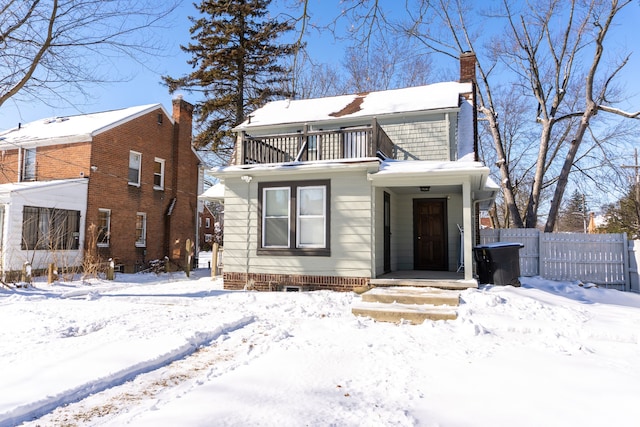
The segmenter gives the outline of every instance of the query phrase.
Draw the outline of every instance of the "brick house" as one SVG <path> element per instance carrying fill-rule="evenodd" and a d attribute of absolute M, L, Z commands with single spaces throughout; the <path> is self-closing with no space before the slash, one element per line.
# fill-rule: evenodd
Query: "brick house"
<path fill-rule="evenodd" d="M 72 266 L 80 266 L 86 249 L 96 248 L 97 254 L 103 261 L 112 258 L 127 272 L 139 271 L 152 260 L 167 257 L 178 267 L 184 266 L 187 238 L 195 243 L 198 207 L 197 197 L 201 180 L 201 163 L 191 144 L 193 106 L 181 99 L 174 99 L 172 116 L 159 103 L 105 112 L 34 121 L 0 133 L 0 224 L 3 274 L 20 269 L 25 260 L 31 262 L 34 269 L 44 268 L 50 262 Z"/>
<path fill-rule="evenodd" d="M 204 204 L 202 212 L 200 213 L 199 234 L 199 249 L 206 251 L 210 251 L 214 242 L 216 217 L 207 204 Z"/>

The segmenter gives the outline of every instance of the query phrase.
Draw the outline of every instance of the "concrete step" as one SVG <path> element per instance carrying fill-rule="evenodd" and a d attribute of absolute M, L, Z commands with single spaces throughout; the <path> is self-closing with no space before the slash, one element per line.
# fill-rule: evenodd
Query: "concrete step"
<path fill-rule="evenodd" d="M 428 304 L 394 304 L 374 302 L 362 302 L 352 306 L 352 313 L 357 316 L 364 316 L 369 317 L 377 321 L 397 323 L 403 321 L 408 321 L 413 324 L 421 324 L 426 320 L 455 320 L 457 316 L 456 310 L 450 306 L 442 305 L 437 306 Z"/>
<path fill-rule="evenodd" d="M 362 302 L 369 302 L 391 303 L 410 304 L 421 304 L 440 305 L 459 306 L 460 292 L 435 288 L 397 287 L 378 287 L 370 290 L 362 294 Z"/>
<path fill-rule="evenodd" d="M 370 286 L 377 287 L 424 287 L 457 290 L 464 290 L 470 288 L 478 289 L 478 284 L 476 280 L 458 280 L 436 279 L 413 279 L 391 278 L 385 278 L 383 279 L 370 279 L 369 282 Z"/>

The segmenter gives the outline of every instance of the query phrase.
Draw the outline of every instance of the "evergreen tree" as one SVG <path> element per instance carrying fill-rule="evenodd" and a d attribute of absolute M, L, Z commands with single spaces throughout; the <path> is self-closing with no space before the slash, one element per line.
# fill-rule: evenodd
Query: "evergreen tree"
<path fill-rule="evenodd" d="M 293 29 L 292 25 L 267 16 L 270 0 L 204 0 L 196 7 L 200 14 L 199 18 L 189 17 L 193 24 L 190 29 L 191 37 L 194 42 L 180 48 L 193 56 L 188 62 L 195 69 L 186 76 L 175 78 L 164 75 L 163 79 L 172 94 L 178 89 L 202 93 L 204 100 L 195 103 L 197 134 L 195 144 L 197 148 L 210 147 L 223 163 L 229 162 L 234 146 L 231 129 L 244 121 L 247 114 L 263 105 L 268 101 L 278 97 L 286 97 L 291 95 L 286 91 L 288 76 L 282 60 L 294 52 L 295 44 L 276 44 L 278 37 Z"/>
<path fill-rule="evenodd" d="M 557 226 L 557 231 L 564 232 L 584 232 L 586 223 L 588 222 L 588 214 L 586 210 L 585 196 L 577 190 L 575 190 L 570 197 L 560 215 Z"/>
<path fill-rule="evenodd" d="M 627 233 L 628 239 L 640 239 L 640 201 L 636 200 L 636 192 L 635 185 L 630 188 L 627 194 L 618 201 L 607 206 L 605 210 L 605 224 L 598 229 L 608 233 Z"/>

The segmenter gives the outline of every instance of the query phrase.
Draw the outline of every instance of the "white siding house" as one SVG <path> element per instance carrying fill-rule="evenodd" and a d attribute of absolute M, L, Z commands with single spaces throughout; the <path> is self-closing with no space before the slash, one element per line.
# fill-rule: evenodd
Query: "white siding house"
<path fill-rule="evenodd" d="M 46 269 L 49 263 L 55 263 L 59 268 L 81 266 L 82 260 L 87 200 L 88 179 L 83 178 L 79 179 L 25 182 L 0 185 L 0 220 L 2 235 L 0 240 L 2 247 L 1 253 L 2 271 L 21 271 L 26 261 L 34 270 Z M 49 239 L 52 234 L 58 237 L 57 241 L 45 240 L 45 234 Z M 45 247 L 48 250 L 37 250 Z"/>
<path fill-rule="evenodd" d="M 499 188 L 489 179 L 489 169 L 478 161 L 475 151 L 477 130 L 474 115 L 475 90 L 472 75 L 457 81 L 410 88 L 306 100 L 286 100 L 271 102 L 254 112 L 238 128 L 234 165 L 211 169 L 210 173 L 224 184 L 225 223 L 224 238 L 224 284 L 229 289 L 248 288 L 271 290 L 294 288 L 349 290 L 403 273 L 426 279 L 437 273 L 469 286 L 478 286 L 474 278 L 472 252 L 478 223 L 477 208 L 487 208 Z"/>

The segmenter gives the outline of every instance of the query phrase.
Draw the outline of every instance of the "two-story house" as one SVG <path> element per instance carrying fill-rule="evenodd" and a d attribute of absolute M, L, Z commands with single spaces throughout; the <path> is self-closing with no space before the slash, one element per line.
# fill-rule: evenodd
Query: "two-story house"
<path fill-rule="evenodd" d="M 247 120 L 236 128 L 237 140 L 233 165 L 213 169 L 210 173 L 224 182 L 225 227 L 224 234 L 224 286 L 229 289 L 248 288 L 267 290 L 312 289 L 349 290 L 381 281 L 385 277 L 397 280 L 401 277 L 451 279 L 455 286 L 477 286 L 473 271 L 473 248 L 476 238 L 479 209 L 491 203 L 498 188 L 489 177 L 489 169 L 477 161 L 477 136 L 475 100 L 475 56 L 470 53 L 461 55 L 461 78 L 459 82 L 446 82 L 417 87 L 305 100 L 285 100 L 270 102 L 250 115 Z"/>
<path fill-rule="evenodd" d="M 97 113 L 47 119 L 19 125 L 0 134 L 0 233 L 2 270 L 5 275 L 20 270 L 25 262 L 31 263 L 33 269 L 42 269 L 52 262 L 60 268 L 81 266 L 87 249 L 101 260 L 113 259 L 126 273 L 143 269 L 151 260 L 168 258 L 178 267 L 184 267 L 187 238 L 195 244 L 200 183 L 200 161 L 192 146 L 192 105 L 181 99 L 175 99 L 171 116 L 160 103 Z"/>

